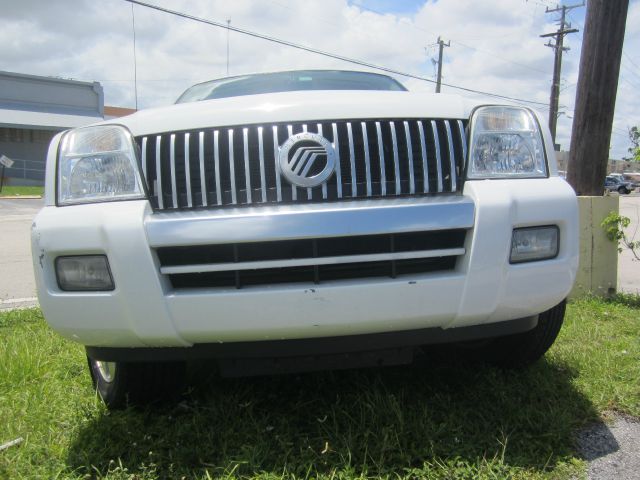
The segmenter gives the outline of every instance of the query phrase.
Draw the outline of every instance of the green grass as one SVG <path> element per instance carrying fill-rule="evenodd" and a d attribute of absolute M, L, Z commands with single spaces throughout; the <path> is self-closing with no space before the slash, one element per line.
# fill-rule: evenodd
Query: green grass
<path fill-rule="evenodd" d="M 6 186 L 5 184 L 0 192 L 0 197 L 8 197 L 31 196 L 42 196 L 44 192 L 44 187 L 38 186 Z"/>
<path fill-rule="evenodd" d="M 160 479 L 259 478 L 390 478 L 500 479 L 505 478 L 542 479 L 580 478 L 586 466 L 573 449 L 575 430 L 613 410 L 640 417 L 640 302 L 637 297 L 621 297 L 610 303 L 592 299 L 571 303 L 560 338 L 544 359 L 526 371 L 516 372 L 446 361 L 452 350 L 433 351 L 416 366 L 241 379 L 221 380 L 207 374 L 209 365 L 203 363 L 192 370 L 191 389 L 178 404 L 150 409 L 107 412 L 91 388 L 82 348 L 58 337 L 47 328 L 38 309 L 0 313 L 0 443 L 22 436 L 24 443 L 0 452 L 0 479 L 54 478 Z"/>

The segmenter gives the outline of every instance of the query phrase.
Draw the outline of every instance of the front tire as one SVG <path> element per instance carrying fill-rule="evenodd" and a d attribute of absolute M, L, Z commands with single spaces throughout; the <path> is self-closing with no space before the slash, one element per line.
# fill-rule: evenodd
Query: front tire
<path fill-rule="evenodd" d="M 541 358 L 549 349 L 557 338 L 563 323 L 566 309 L 566 299 L 559 304 L 540 314 L 537 326 L 528 332 L 497 338 L 484 347 L 485 353 L 484 357 L 488 362 L 504 368 L 522 368 L 530 365 Z"/>
<path fill-rule="evenodd" d="M 619 194 L 628 194 L 631 192 L 627 188 L 623 186 L 618 189 Z"/>
<path fill-rule="evenodd" d="M 185 363 L 152 363 L 138 362 L 134 363 L 122 362 L 106 362 L 87 357 L 93 386 L 109 409 L 120 409 L 129 405 L 134 406 L 143 406 L 180 393 L 183 385 L 185 374 Z"/>

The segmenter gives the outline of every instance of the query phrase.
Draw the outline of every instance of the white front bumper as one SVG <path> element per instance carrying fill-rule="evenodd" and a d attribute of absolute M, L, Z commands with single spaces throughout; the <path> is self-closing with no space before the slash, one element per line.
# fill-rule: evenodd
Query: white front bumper
<path fill-rule="evenodd" d="M 214 235 L 235 240 L 273 239 L 273 232 L 278 230 L 278 214 L 259 221 L 217 214 L 215 220 L 193 212 L 172 223 L 170 213 L 162 214 L 169 222 L 152 213 L 146 201 L 117 202 L 69 207 L 45 207 L 35 219 L 32 231 L 32 248 L 40 303 L 49 324 L 62 335 L 86 345 L 111 347 L 180 346 L 205 343 L 321 337 L 438 327 L 450 328 L 503 321 L 535 315 L 565 299 L 573 284 L 578 262 L 577 204 L 574 193 L 561 178 L 537 180 L 467 181 L 462 197 L 435 197 L 432 203 L 442 202 L 443 208 L 456 202 L 473 201 L 476 214 L 466 239 L 466 253 L 457 263 L 455 270 L 402 277 L 269 286 L 234 289 L 208 289 L 174 290 L 162 274 L 153 247 L 168 245 L 205 244 Z M 58 255 L 107 254 L 117 289 L 111 292 L 62 292 L 57 285 L 53 264 Z M 516 265 L 508 264 L 512 231 L 515 227 L 557 225 L 560 230 L 560 251 L 555 259 Z M 309 231 L 296 233 L 300 236 L 313 236 L 321 229 L 324 235 L 360 235 L 365 225 L 375 225 L 375 214 L 361 215 L 354 215 L 351 222 L 320 224 L 321 214 L 305 213 Z M 396 229 L 412 231 L 410 206 L 394 220 Z M 432 219 L 420 218 L 420 224 L 434 229 L 448 217 Z"/>

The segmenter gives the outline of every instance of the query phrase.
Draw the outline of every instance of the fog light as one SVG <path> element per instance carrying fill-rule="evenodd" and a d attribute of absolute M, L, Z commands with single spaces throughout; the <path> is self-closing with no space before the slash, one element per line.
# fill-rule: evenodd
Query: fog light
<path fill-rule="evenodd" d="M 512 237 L 512 241 L 510 259 L 510 263 L 517 263 L 542 260 L 554 258 L 557 256 L 559 248 L 559 230 L 557 226 L 547 226 L 543 227 L 531 227 L 514 229 Z"/>
<path fill-rule="evenodd" d="M 64 291 L 109 291 L 114 289 L 114 283 L 111 275 L 107 258 L 105 255 L 88 255 L 84 256 L 65 256 L 57 257 L 55 261 L 55 267 L 58 284 L 60 289 Z"/>

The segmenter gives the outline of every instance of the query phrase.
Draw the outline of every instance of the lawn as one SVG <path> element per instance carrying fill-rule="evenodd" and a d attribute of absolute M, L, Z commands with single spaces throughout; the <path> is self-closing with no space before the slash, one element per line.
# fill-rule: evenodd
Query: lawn
<path fill-rule="evenodd" d="M 6 186 L 5 184 L 0 192 L 0 197 L 8 197 L 31 196 L 42 196 L 44 191 L 44 187 L 40 186 Z"/>
<path fill-rule="evenodd" d="M 0 479 L 54 478 L 163 479 L 256 478 L 402 478 L 491 479 L 506 478 L 551 479 L 580 478 L 586 466 L 574 450 L 574 432 L 613 410 L 640 417 L 640 298 L 628 297 L 611 302 L 584 300 L 569 304 L 567 320 L 557 343 L 542 361 L 526 371 L 507 371 L 455 362 L 453 349 L 432 350 L 414 367 L 359 370 L 257 378 L 220 380 L 208 374 L 210 364 L 194 365 L 189 390 L 177 404 L 151 409 L 107 412 L 91 389 L 82 348 L 60 338 L 47 328 L 38 309 L 0 313 L 0 444 L 23 436 L 24 442 L 0 452 Z"/>

